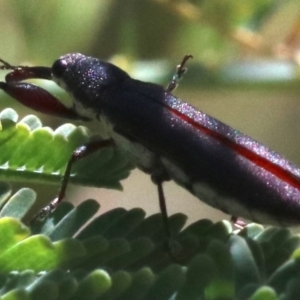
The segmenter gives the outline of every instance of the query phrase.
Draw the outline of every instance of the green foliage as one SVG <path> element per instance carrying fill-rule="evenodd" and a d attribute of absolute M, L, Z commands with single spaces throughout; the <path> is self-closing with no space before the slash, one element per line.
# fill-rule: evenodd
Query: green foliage
<path fill-rule="evenodd" d="M 145 218 L 145 213 L 140 209 L 127 210 L 119 208 L 106 212 L 90 222 L 92 216 L 97 212 L 99 205 L 93 200 L 88 200 L 75 207 L 68 203 L 63 203 L 44 223 L 34 223 L 26 226 L 18 219 L 10 216 L 9 212 L 0 219 L 0 299 L 67 299 L 230 299 L 298 299 L 293 296 L 299 295 L 299 250 L 300 238 L 286 229 L 276 228 L 265 229 L 252 223 L 239 232 L 233 233 L 228 222 L 219 222 L 215 224 L 208 220 L 200 220 L 183 229 L 185 218 L 181 213 L 170 217 L 170 223 L 174 233 L 174 242 L 180 245 L 179 251 L 171 258 L 165 249 L 164 230 L 160 214 Z M 29 210 L 31 204 L 13 201 L 11 213 L 21 205 Z M 29 196 L 28 189 L 23 189 L 18 192 L 25 199 Z M 2 188 L 1 193 L 8 189 Z"/>
<path fill-rule="evenodd" d="M 32 189 L 24 188 L 13 194 L 8 184 L 0 183 L 0 299 L 47 299 L 149 299 L 175 300 L 198 299 L 210 300 L 237 299 L 298 299 L 300 294 L 299 281 L 300 283 L 299 252 L 300 237 L 283 228 L 264 228 L 259 225 L 251 224 L 239 231 L 233 232 L 229 222 L 224 221 L 213 224 L 210 220 L 200 220 L 184 228 L 187 217 L 181 213 L 168 217 L 173 236 L 171 243 L 171 249 L 167 250 L 163 223 L 160 213 L 145 218 L 145 212 L 139 208 L 128 210 L 117 208 L 95 217 L 100 205 L 94 200 L 86 200 L 76 207 L 69 203 L 63 203 L 44 222 L 36 221 L 26 225 L 20 221 L 27 215 L 36 200 L 36 194 Z M 1 176 L 10 180 L 44 181 L 51 183 L 60 178 L 71 151 L 88 138 L 86 131 L 81 127 L 66 124 L 54 132 L 42 126 L 36 117 L 27 117 L 17 123 L 17 114 L 9 108 L 0 114 L 2 128 L 0 135 L 0 149 L 3 154 Z M 97 168 L 104 168 L 108 177 L 103 180 L 88 179 L 96 175 L 92 173 L 84 178 L 80 174 L 80 165 L 72 179 L 82 184 L 113 187 L 119 187 L 119 180 L 129 173 L 131 166 L 121 154 L 116 155 L 114 149 L 92 159 L 96 165 L 98 159 L 112 159 L 105 163 L 101 162 Z M 30 156 L 31 151 L 40 146 L 41 141 L 46 142 L 48 151 L 54 152 L 56 147 L 65 147 L 70 150 L 57 152 L 55 160 L 35 152 L 35 158 Z M 28 160 L 24 160 L 24 155 L 28 156 Z M 56 162 L 55 168 L 50 166 Z"/>
<path fill-rule="evenodd" d="M 5 109 L 0 114 L 1 127 L 0 142 L 0 178 L 11 181 L 59 183 L 67 163 L 75 149 L 88 141 L 89 137 L 87 130 L 81 126 L 77 127 L 72 124 L 65 124 L 61 126 L 54 131 L 48 127 L 42 127 L 41 121 L 36 117 L 32 115 L 26 117 L 18 122 L 18 115 L 13 109 Z M 126 178 L 133 167 L 119 150 L 113 147 L 109 147 L 93 154 L 89 157 L 80 161 L 73 166 L 74 173 L 71 177 L 70 182 L 83 185 L 121 189 L 120 180 Z"/>

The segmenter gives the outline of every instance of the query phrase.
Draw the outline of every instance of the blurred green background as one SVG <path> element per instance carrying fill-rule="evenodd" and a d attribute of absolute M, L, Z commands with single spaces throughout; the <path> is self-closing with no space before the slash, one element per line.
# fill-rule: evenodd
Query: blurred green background
<path fill-rule="evenodd" d="M 176 95 L 200 109 L 246 133 L 300 165 L 300 116 L 300 98 L 299 75 L 300 51 L 300 0 L 189 0 L 121 0 L 91 0 L 87 1 L 61 0 L 38 1 L 0 0 L 0 57 L 14 65 L 50 65 L 61 55 L 72 52 L 79 52 L 113 62 L 128 71 L 133 77 L 143 80 L 158 82 L 166 86 L 183 55 L 190 53 L 195 57 L 188 63 L 189 71 L 176 91 Z M 127 207 L 140 206 L 151 212 L 158 210 L 156 191 L 148 176 L 135 171 L 131 177 L 124 182 L 125 193 L 90 189 L 87 197 L 86 190 L 76 187 L 69 191 L 69 197 L 81 200 L 90 197 L 99 199 L 105 210 L 118 205 Z M 186 211 L 192 218 L 209 217 L 216 219 L 223 217 L 215 214 L 215 210 L 202 206 L 199 201 L 180 188 L 168 183 L 166 187 L 166 195 L 170 212 Z M 21 116 L 31 113 L 1 93 L 1 110 L 7 106 L 16 108 Z M 58 189 L 51 186 L 37 190 L 40 198 L 53 198 Z M 65 121 L 41 116 L 44 124 L 55 127 Z M 97 125 L 91 129 L 97 131 Z"/>

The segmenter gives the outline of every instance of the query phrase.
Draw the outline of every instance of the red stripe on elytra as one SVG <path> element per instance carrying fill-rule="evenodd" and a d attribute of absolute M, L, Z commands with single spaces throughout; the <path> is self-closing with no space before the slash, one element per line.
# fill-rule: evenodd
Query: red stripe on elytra
<path fill-rule="evenodd" d="M 300 178 L 295 175 L 289 171 L 276 164 L 245 147 L 236 143 L 225 136 L 204 126 L 182 113 L 177 110 L 167 107 L 172 113 L 178 116 L 178 117 L 204 133 L 209 136 L 212 137 L 231 149 L 241 156 L 246 158 L 256 165 L 266 170 L 271 173 L 275 176 L 294 187 L 300 190 Z"/>

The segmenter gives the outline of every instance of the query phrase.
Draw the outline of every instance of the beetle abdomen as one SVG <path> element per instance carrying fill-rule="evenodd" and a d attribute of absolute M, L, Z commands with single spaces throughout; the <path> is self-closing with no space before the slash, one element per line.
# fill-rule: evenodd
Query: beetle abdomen
<path fill-rule="evenodd" d="M 247 136 L 200 111 L 171 95 L 159 91 L 158 86 L 155 100 L 126 86 L 117 93 L 113 92 L 103 111 L 113 124 L 129 135 L 138 143 L 161 159 L 162 163 L 170 177 L 206 203 L 231 215 L 246 218 L 264 224 L 294 225 L 300 223 L 300 170 L 276 153 Z"/>

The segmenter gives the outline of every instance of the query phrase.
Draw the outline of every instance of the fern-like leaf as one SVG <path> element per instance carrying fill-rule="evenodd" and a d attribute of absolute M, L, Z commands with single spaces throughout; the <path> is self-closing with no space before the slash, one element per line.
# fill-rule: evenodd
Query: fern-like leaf
<path fill-rule="evenodd" d="M 0 113 L 1 128 L 0 135 L 0 179 L 7 181 L 37 182 L 52 183 L 59 183 L 67 163 L 75 149 L 89 140 L 89 135 L 86 129 L 81 126 L 76 127 L 72 124 L 65 124 L 58 128 L 54 131 L 48 127 L 43 127 L 39 119 L 32 115 L 24 118 L 18 122 L 18 116 L 16 112 L 11 109 L 6 109 Z M 127 159 L 120 150 L 114 147 L 101 150 L 78 162 L 74 166 L 70 182 L 82 185 L 121 189 L 119 181 L 127 177 L 133 166 Z"/>

